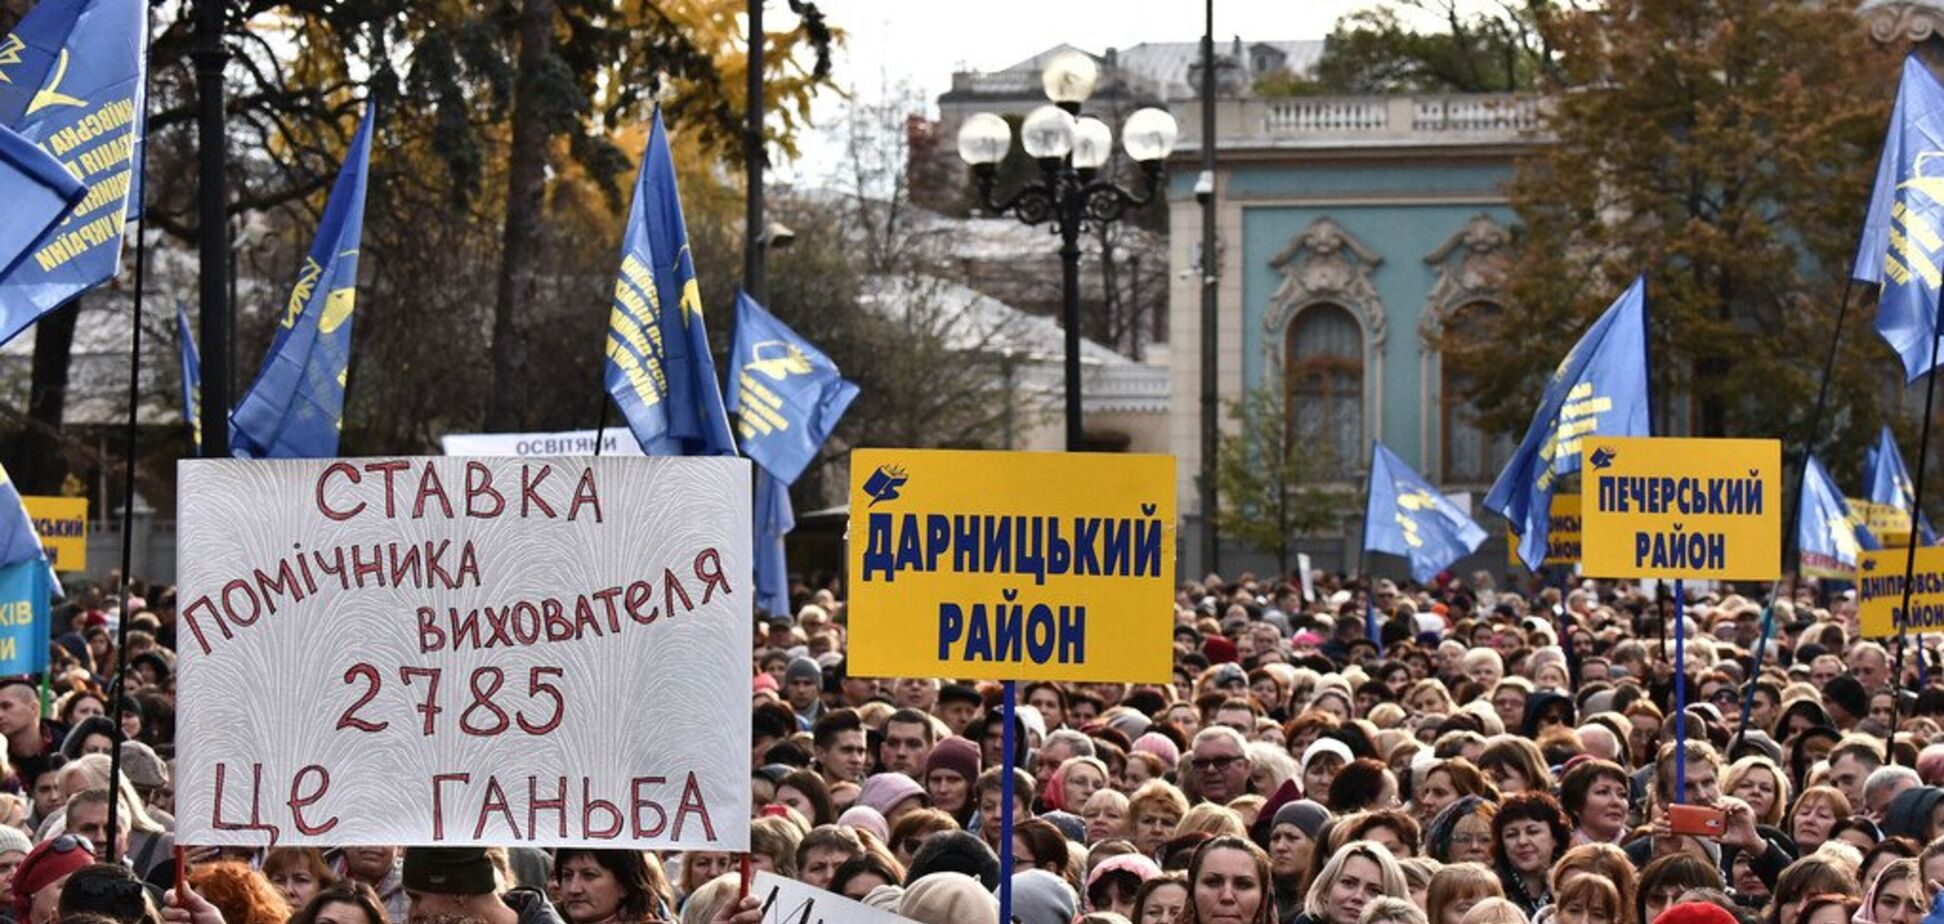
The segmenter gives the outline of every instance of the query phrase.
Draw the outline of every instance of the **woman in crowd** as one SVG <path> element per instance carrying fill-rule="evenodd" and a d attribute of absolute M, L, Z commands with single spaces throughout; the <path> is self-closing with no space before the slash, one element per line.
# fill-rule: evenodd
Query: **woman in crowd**
<path fill-rule="evenodd" d="M 1234 922 L 1241 924 L 1274 924 L 1274 906 L 1270 896 L 1270 873 L 1268 856 L 1253 843 L 1243 838 L 1225 835 L 1210 839 L 1196 849 L 1188 868 L 1188 901 L 1176 920 L 1181 924 L 1208 924 Z"/>
<path fill-rule="evenodd" d="M 1333 853 L 1311 886 L 1300 921 L 1304 924 L 1357 924 L 1365 905 L 1377 897 L 1409 895 L 1409 889 L 1402 870 L 1387 850 L 1371 841 L 1352 841 Z"/>
<path fill-rule="evenodd" d="M 1135 912 L 1131 919 L 1133 924 L 1176 924 L 1185 912 L 1190 897 L 1186 877 L 1178 871 L 1160 874 L 1143 883 L 1135 901 Z"/>
<path fill-rule="evenodd" d="M 262 873 L 284 898 L 292 913 L 301 910 L 321 891 L 335 884 L 337 880 L 317 848 L 278 847 L 270 849 L 263 860 Z"/>
<path fill-rule="evenodd" d="M 1458 924 L 1472 907 L 1488 899 L 1503 899 L 1506 891 L 1499 884 L 1499 877 L 1481 864 L 1449 864 L 1431 876 L 1431 889 L 1425 890 L 1425 914 L 1432 924 Z"/>
<path fill-rule="evenodd" d="M 1575 844 L 1595 843 L 1611 845 L 1621 843 L 1628 831 L 1627 821 L 1631 808 L 1629 790 L 1630 781 L 1627 772 L 1615 762 L 1597 759 L 1585 759 L 1570 767 L 1561 778 L 1559 803 L 1574 825 L 1570 841 Z"/>
<path fill-rule="evenodd" d="M 1565 816 L 1552 796 L 1542 791 L 1531 791 L 1509 796 L 1492 818 L 1493 848 L 1496 867 L 1507 897 L 1529 917 L 1551 902 L 1549 875 L 1555 862 L 1568 846 L 1569 830 Z"/>
<path fill-rule="evenodd" d="M 1773 759 L 1759 755 L 1750 755 L 1737 760 L 1727 769 L 1721 781 L 1723 791 L 1748 803 L 1755 812 L 1758 823 L 1778 828 L 1783 824 L 1790 801 L 1790 790 L 1787 777 Z"/>
<path fill-rule="evenodd" d="M 1479 796 L 1464 796 L 1444 808 L 1425 831 L 1425 848 L 1430 857 L 1442 863 L 1477 862 L 1490 866 L 1493 849 L 1492 819 L 1498 808 L 1495 803 Z"/>
<path fill-rule="evenodd" d="M 575 848 L 560 848 L 553 859 L 552 888 L 567 924 L 636 924 L 665 921 L 674 917 L 674 897 L 657 863 L 650 863 L 642 851 Z"/>
<path fill-rule="evenodd" d="M 385 908 L 378 895 L 370 886 L 361 882 L 344 880 L 321 890 L 311 898 L 303 908 L 289 919 L 288 924 L 389 924 Z"/>
<path fill-rule="evenodd" d="M 1788 814 L 1786 830 L 1795 843 L 1799 855 L 1807 855 L 1823 844 L 1829 837 L 1838 821 L 1849 816 L 1852 812 L 1849 801 L 1840 790 L 1830 786 L 1813 786 L 1804 790 Z"/>

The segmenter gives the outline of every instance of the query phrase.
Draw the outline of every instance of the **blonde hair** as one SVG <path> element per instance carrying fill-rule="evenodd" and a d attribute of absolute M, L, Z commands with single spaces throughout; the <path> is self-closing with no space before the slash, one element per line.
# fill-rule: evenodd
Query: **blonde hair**
<path fill-rule="evenodd" d="M 1721 788 L 1722 792 L 1730 794 L 1752 771 L 1763 770 L 1768 772 L 1775 784 L 1776 793 L 1774 799 L 1766 812 L 1756 818 L 1759 823 L 1779 827 L 1784 821 L 1790 801 L 1790 787 L 1788 778 L 1776 762 L 1762 755 L 1748 755 L 1734 762 L 1724 771 Z"/>
<path fill-rule="evenodd" d="M 1190 808 L 1181 818 L 1175 830 L 1175 836 L 1192 833 L 1205 833 L 1215 837 L 1226 834 L 1247 838 L 1247 830 L 1239 814 L 1228 806 L 1211 803 L 1201 803 Z"/>
<path fill-rule="evenodd" d="M 1518 906 L 1501 897 L 1483 899 L 1462 917 L 1461 924 L 1528 924 L 1528 919 Z"/>
<path fill-rule="evenodd" d="M 1257 741 L 1247 744 L 1247 754 L 1252 770 L 1265 770 L 1269 775 L 1271 784 L 1266 791 L 1273 792 L 1285 782 L 1297 775 L 1298 767 L 1296 761 L 1288 754 L 1287 750 L 1270 743 Z"/>
<path fill-rule="evenodd" d="M 1477 862 L 1446 864 L 1431 877 L 1426 898 L 1427 915 L 1434 921 L 1442 921 L 1445 908 L 1461 900 L 1503 896 L 1503 886 L 1493 870 Z"/>
<path fill-rule="evenodd" d="M 683 904 L 678 924 L 706 924 L 715 919 L 722 906 L 737 899 L 740 886 L 740 875 L 731 873 L 719 876 L 702 885 L 689 895 Z"/>
<path fill-rule="evenodd" d="M 1327 907 L 1329 893 L 1350 858 L 1360 857 L 1370 860 L 1379 867 L 1382 892 L 1394 896 L 1409 895 L 1409 885 L 1402 868 L 1387 848 L 1373 841 L 1360 840 L 1348 843 L 1334 852 L 1312 883 L 1305 900 L 1304 913 L 1318 920 L 1328 920 Z"/>
<path fill-rule="evenodd" d="M 1190 807 L 1187 799 L 1178 788 L 1164 780 L 1153 779 L 1145 783 L 1129 797 L 1129 823 L 1137 822 L 1143 816 L 1156 810 L 1169 811 L 1179 819 L 1184 819 Z"/>

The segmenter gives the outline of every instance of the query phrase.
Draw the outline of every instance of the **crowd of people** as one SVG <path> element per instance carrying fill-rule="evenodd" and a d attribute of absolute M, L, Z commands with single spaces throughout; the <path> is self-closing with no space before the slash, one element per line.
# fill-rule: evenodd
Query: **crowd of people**
<path fill-rule="evenodd" d="M 1808 585 L 1775 604 L 1765 637 L 1762 600 L 1709 589 L 1678 602 L 1622 583 L 1498 589 L 1489 574 L 1404 586 L 1315 573 L 1307 596 L 1298 581 L 1211 577 L 1178 589 L 1171 683 L 1020 683 L 1014 728 L 1012 918 L 1030 924 L 1920 924 L 1944 887 L 1944 670 L 1919 638 L 1896 646 L 1858 638 L 1853 601 Z M 172 838 L 175 610 L 172 590 L 131 581 L 126 607 L 98 588 L 77 592 L 58 608 L 50 678 L 0 681 L 0 733 L 8 744 L 0 794 L 0 882 L 15 924 L 756 924 L 759 899 L 743 896 L 742 857 L 706 851 L 361 846 L 177 850 Z M 1004 792 L 1002 686 L 943 678 L 872 679 L 848 673 L 842 587 L 795 585 L 793 613 L 757 614 L 751 674 L 751 866 L 926 924 L 998 924 Z M 1678 722 L 1673 638 L 1684 637 L 1687 709 Z M 115 862 L 101 862 L 113 785 L 119 809 Z M 106 690 L 124 664 L 128 691 L 119 717 Z M 128 613 L 127 647 L 118 651 L 113 613 Z"/>

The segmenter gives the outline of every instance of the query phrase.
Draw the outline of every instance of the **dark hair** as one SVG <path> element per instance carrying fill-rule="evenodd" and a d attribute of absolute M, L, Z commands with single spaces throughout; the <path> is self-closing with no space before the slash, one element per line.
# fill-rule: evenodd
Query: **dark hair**
<path fill-rule="evenodd" d="M 835 823 L 836 815 L 834 803 L 829 794 L 828 786 L 817 772 L 805 769 L 798 769 L 785 774 L 776 784 L 778 790 L 786 786 L 794 788 L 803 793 L 813 806 L 815 817 L 808 819 L 812 827 Z"/>
<path fill-rule="evenodd" d="M 1511 870 L 1509 858 L 1505 856 L 1503 841 L 1506 827 L 1514 823 L 1525 821 L 1534 821 L 1547 825 L 1554 839 L 1553 855 L 1545 859 L 1549 869 L 1570 845 L 1571 832 L 1566 816 L 1559 804 L 1549 793 L 1535 790 L 1515 794 L 1504 799 L 1492 821 L 1492 850 L 1495 860 L 1502 869 Z"/>
<path fill-rule="evenodd" d="M 845 887 L 851 879 L 864 874 L 875 874 L 888 884 L 899 885 L 903 882 L 903 874 L 883 857 L 868 850 L 849 858 L 837 867 L 828 886 L 828 891 L 842 895 Z"/>
<path fill-rule="evenodd" d="M 1689 889 L 1702 888 L 1721 889 L 1724 883 L 1720 872 L 1710 863 L 1686 852 L 1658 857 L 1642 868 L 1635 899 L 1636 921 L 1647 922 L 1646 907 L 1652 895 L 1670 887 L 1683 892 Z"/>
<path fill-rule="evenodd" d="M 1595 783 L 1604 778 L 1615 780 L 1625 787 L 1630 785 L 1629 775 L 1619 764 L 1598 758 L 1578 762 L 1561 777 L 1559 791 L 1559 804 L 1576 825 L 1584 809 L 1586 799 Z"/>
<path fill-rule="evenodd" d="M 1379 803 L 1387 777 L 1391 775 L 1383 763 L 1372 758 L 1364 757 L 1355 760 L 1340 770 L 1332 780 L 1327 790 L 1327 806 L 1334 813 L 1345 814 L 1370 808 Z"/>
<path fill-rule="evenodd" d="M 1400 841 L 1415 855 L 1421 849 L 1421 828 L 1418 821 L 1403 811 L 1388 809 L 1367 812 L 1345 819 L 1349 826 L 1342 839 L 1343 843 L 1367 839 L 1368 832 L 1385 827 L 1396 833 Z"/>
<path fill-rule="evenodd" d="M 95 863 L 84 867 L 70 876 L 61 893 L 58 908 L 61 916 L 88 914 L 104 916 L 122 924 L 159 924 L 161 918 L 150 902 L 142 883 L 133 872 L 120 865 Z"/>
<path fill-rule="evenodd" d="M 646 919 L 673 907 L 673 896 L 659 892 L 648 868 L 645 856 L 641 851 L 565 847 L 558 849 L 552 868 L 554 881 L 559 881 L 561 874 L 571 860 L 584 856 L 606 870 L 615 878 L 622 892 L 620 906 L 626 917 L 636 920 Z"/>
<path fill-rule="evenodd" d="M 1063 875 L 1067 864 L 1069 847 L 1064 835 L 1050 822 L 1042 818 L 1032 818 L 1017 823 L 1014 827 L 1014 834 L 1029 846 L 1033 855 L 1035 868 L 1048 868 L 1057 875 Z"/>
<path fill-rule="evenodd" d="M 846 708 L 830 711 L 817 720 L 813 727 L 813 743 L 816 748 L 828 748 L 840 733 L 854 731 L 863 731 L 863 727 L 859 714 L 854 710 Z"/>
<path fill-rule="evenodd" d="M 288 924 L 315 924 L 318 915 L 326 905 L 334 903 L 345 903 L 353 906 L 363 913 L 367 924 L 389 924 L 389 918 L 384 905 L 377 894 L 369 885 L 355 880 L 345 879 L 316 893 L 302 909 L 290 917 Z"/>
<path fill-rule="evenodd" d="M 921 726 L 923 737 L 930 743 L 935 743 L 934 727 L 929 717 L 921 711 L 910 708 L 899 708 L 886 718 L 884 729 L 888 731 L 889 725 L 894 722 L 906 724 L 916 724 Z"/>

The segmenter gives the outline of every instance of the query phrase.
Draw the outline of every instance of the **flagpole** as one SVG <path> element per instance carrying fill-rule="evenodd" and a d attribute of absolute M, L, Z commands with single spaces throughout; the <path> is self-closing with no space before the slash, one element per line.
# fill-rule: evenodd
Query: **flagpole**
<path fill-rule="evenodd" d="M 1011 921 L 1012 891 L 1011 881 L 1014 867 L 1015 785 L 1014 776 L 1017 748 L 1015 728 L 1017 701 L 1016 681 L 1006 679 L 1003 683 L 1002 717 L 1003 729 L 1003 745 L 1001 774 L 1002 802 L 1000 825 L 1000 873 L 998 897 L 1002 921 Z"/>
<path fill-rule="evenodd" d="M 1912 534 L 1906 555 L 1906 566 L 1900 612 L 1907 615 L 1909 611 L 1914 573 L 1915 553 L 1920 543 L 1914 527 L 1922 510 L 1937 379 L 1939 374 L 1937 360 L 1940 346 L 1944 344 L 1944 324 L 1934 312 L 1932 316 L 1933 331 L 1923 417 L 1920 428 L 1919 449 L 1912 504 Z M 1900 704 L 1894 703 L 1886 748 L 1888 762 L 1894 765 L 1896 761 L 1894 742 L 1899 722 Z M 1898 662 L 1893 673 L 1893 699 L 1900 694 L 1904 651 L 1900 632 Z"/>
<path fill-rule="evenodd" d="M 1794 503 L 1789 509 L 1784 535 L 1785 549 L 1785 563 L 1791 575 L 1789 590 L 1792 600 L 1797 592 L 1801 578 L 1801 554 L 1799 533 L 1802 500 L 1809 460 L 1815 452 L 1822 422 L 1826 410 L 1829 387 L 1854 284 L 1854 278 L 1846 278 L 1837 319 L 1832 333 L 1798 470 L 1794 494 Z"/>
<path fill-rule="evenodd" d="M 151 143 L 148 138 L 138 139 L 140 149 L 137 167 L 136 222 L 137 234 L 133 292 L 127 415 L 124 432 L 124 499 L 121 523 L 120 569 L 116 601 L 120 611 L 116 629 L 116 662 L 112 683 L 112 718 L 115 722 L 114 747 L 111 751 L 105 843 L 99 845 L 102 862 L 118 865 L 121 859 L 116 845 L 120 837 L 119 810 L 123 735 L 120 722 L 127 700 L 125 681 L 128 658 L 126 652 L 132 613 L 127 601 L 132 561 L 132 525 L 135 500 L 137 433 L 139 418 L 141 351 L 147 251 L 145 198 L 149 187 L 146 169 Z M 148 11 L 144 8 L 142 67 L 142 125 L 148 125 L 151 106 L 148 83 L 151 43 Z M 215 229 L 204 228 L 206 235 Z"/>
<path fill-rule="evenodd" d="M 1687 686 L 1685 668 L 1685 603 L 1684 580 L 1677 578 L 1674 582 L 1674 611 L 1673 628 L 1675 637 L 1676 749 L 1676 776 L 1674 799 L 1676 803 L 1684 803 L 1686 798 L 1687 736 L 1686 724 Z"/>

